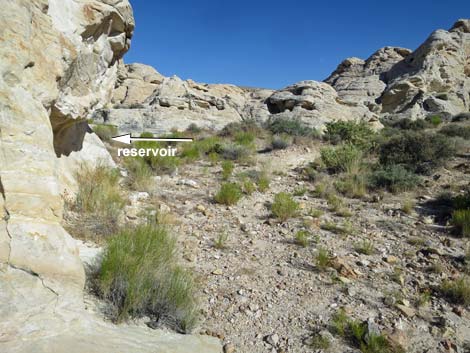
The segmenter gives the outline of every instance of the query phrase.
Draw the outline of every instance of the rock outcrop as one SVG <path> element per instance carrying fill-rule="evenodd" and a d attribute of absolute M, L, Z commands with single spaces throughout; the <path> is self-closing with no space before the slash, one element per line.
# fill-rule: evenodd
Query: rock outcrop
<path fill-rule="evenodd" d="M 373 114 L 368 110 L 366 106 L 359 102 L 349 102 L 341 100 L 334 88 L 326 83 L 314 81 L 302 81 L 274 93 L 267 100 L 267 106 L 272 115 L 272 118 L 297 119 L 314 128 L 321 130 L 326 123 L 333 120 L 374 120 Z"/>
<path fill-rule="evenodd" d="M 193 351 L 187 346 L 202 347 L 200 351 L 215 352 L 218 345 L 215 341 L 195 337 L 183 339 L 175 335 L 119 328 L 105 323 L 85 310 L 83 302 L 84 271 L 75 242 L 61 226 L 63 202 L 61 194 L 65 186 L 63 182 L 72 175 L 71 166 L 75 167 L 85 160 L 96 163 L 101 157 L 112 163 L 102 144 L 91 132 L 86 120 L 93 111 L 109 103 L 116 80 L 118 61 L 129 47 L 134 25 L 132 10 L 127 0 L 0 0 L 1 11 L 0 50 L 0 315 L 0 352 L 167 352 Z"/>
<path fill-rule="evenodd" d="M 94 123 L 106 123 L 118 126 L 120 133 L 149 131 L 156 133 L 165 133 L 174 128 L 184 130 L 192 123 L 205 128 L 219 129 L 229 123 L 246 119 L 258 119 L 265 120 L 269 114 L 264 101 L 273 92 L 269 90 L 243 88 L 227 84 L 209 84 L 197 83 L 192 80 L 183 80 L 176 76 L 170 77 L 164 77 L 151 67 L 143 64 L 134 64 L 126 65 L 120 64 L 119 77 L 112 97 L 113 108 L 99 110 L 93 117 Z"/>
<path fill-rule="evenodd" d="M 384 74 L 390 70 L 393 65 L 402 60 L 412 52 L 408 49 L 393 47 L 384 47 L 377 51 L 365 61 L 359 58 L 352 57 L 344 60 L 330 76 L 324 81 L 329 84 L 338 92 L 338 96 L 344 101 L 365 104 L 372 111 L 379 113 L 380 109 L 376 101 L 382 94 L 386 86 Z"/>
<path fill-rule="evenodd" d="M 202 127 L 219 129 L 230 122 L 246 119 L 254 119 L 261 122 L 276 118 L 299 119 L 311 126 L 321 130 L 329 120 L 353 120 L 364 119 L 371 122 L 374 128 L 380 127 L 379 119 L 424 118 L 430 115 L 440 115 L 443 119 L 469 110 L 470 60 L 469 37 L 469 20 L 459 20 L 449 31 L 437 30 L 416 51 L 398 47 L 385 47 L 378 50 L 366 60 L 352 57 L 344 60 L 324 82 L 302 81 L 276 91 L 260 89 L 249 89 L 228 85 L 199 84 L 190 80 L 184 81 L 176 77 L 164 77 L 148 66 L 137 64 L 123 65 L 113 95 L 114 108 L 100 111 L 94 118 L 96 122 L 106 122 L 117 126 L 121 133 L 149 131 L 156 133 L 165 133 L 174 128 L 184 130 L 191 122 Z"/>
<path fill-rule="evenodd" d="M 385 75 L 387 86 L 380 99 L 383 115 L 393 117 L 408 117 L 414 119 L 437 114 L 445 117 L 469 111 L 470 107 L 470 20 L 458 20 L 449 31 L 437 30 L 415 51 L 393 66 Z"/>

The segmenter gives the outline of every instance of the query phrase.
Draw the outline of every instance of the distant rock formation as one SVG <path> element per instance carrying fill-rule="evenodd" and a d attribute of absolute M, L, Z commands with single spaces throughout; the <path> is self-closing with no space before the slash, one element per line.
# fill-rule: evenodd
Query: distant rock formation
<path fill-rule="evenodd" d="M 61 193 L 73 180 L 73 170 L 82 162 L 96 163 L 100 160 L 113 164 L 112 160 L 99 139 L 91 132 L 86 120 L 94 109 L 102 107 L 110 101 L 117 76 L 118 61 L 129 47 L 134 25 L 132 10 L 127 0 L 0 0 L 0 20 L 2 27 L 0 34 L 0 285 L 0 352 L 106 352 L 191 352 L 195 350 L 211 352 L 221 351 L 218 342 L 207 338 L 178 336 L 134 327 L 116 327 L 87 312 L 83 304 L 84 271 L 75 242 L 61 226 L 63 203 Z"/>
<path fill-rule="evenodd" d="M 469 20 L 459 20 L 449 31 L 437 30 L 415 51 L 397 47 L 385 47 L 378 50 L 366 60 L 355 58 L 346 58 L 324 82 L 302 81 L 277 91 L 262 89 L 249 89 L 228 85 L 200 84 L 190 80 L 184 81 L 177 77 L 165 78 L 150 67 L 140 64 L 122 65 L 113 95 L 114 108 L 98 112 L 95 116 L 96 122 L 105 122 L 116 125 L 122 133 L 129 132 L 138 133 L 145 131 L 163 133 L 175 128 L 183 130 L 193 122 L 198 126 L 218 129 L 231 122 L 249 119 L 260 121 L 279 118 L 300 119 L 310 126 L 321 130 L 329 120 L 355 120 L 362 119 L 370 122 L 375 127 L 380 126 L 379 119 L 397 119 L 402 118 L 421 119 L 431 115 L 439 115 L 444 118 L 470 110 L 469 99 L 470 45 Z"/>
<path fill-rule="evenodd" d="M 169 132 L 173 127 L 182 130 L 188 127 L 191 123 L 195 123 L 201 127 L 219 129 L 231 122 L 247 119 L 265 120 L 269 114 L 267 107 L 263 102 L 274 91 L 270 90 L 243 88 L 227 84 L 203 84 L 188 80 L 184 81 L 176 76 L 170 77 L 165 77 L 149 66 L 141 64 L 134 64 L 126 65 L 120 63 L 119 74 L 112 100 L 114 108 L 97 111 L 94 116 L 94 121 L 98 123 L 109 123 L 117 126 L 121 132 L 129 132 L 138 133 L 145 131 L 160 133 Z"/>

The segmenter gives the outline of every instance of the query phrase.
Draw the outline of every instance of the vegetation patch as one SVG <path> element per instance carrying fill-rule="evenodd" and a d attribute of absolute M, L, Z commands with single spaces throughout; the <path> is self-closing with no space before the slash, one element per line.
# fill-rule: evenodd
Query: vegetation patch
<path fill-rule="evenodd" d="M 368 182 L 368 186 L 372 189 L 385 189 L 391 192 L 395 193 L 412 190 L 420 183 L 421 178 L 401 165 L 391 164 L 386 166 L 380 167 L 369 175 Z"/>
<path fill-rule="evenodd" d="M 286 221 L 287 219 L 295 217 L 298 213 L 299 209 L 299 204 L 294 200 L 290 194 L 282 192 L 275 195 L 273 204 L 271 206 L 271 210 L 274 216 L 282 221 Z"/>
<path fill-rule="evenodd" d="M 363 154 L 361 150 L 351 144 L 344 144 L 337 147 L 328 147 L 321 149 L 321 159 L 325 167 L 329 173 L 350 172 L 357 170 L 362 162 Z"/>
<path fill-rule="evenodd" d="M 361 121 L 357 122 L 353 121 L 334 121 L 326 124 L 326 131 L 324 137 L 324 139 L 334 144 L 344 143 L 348 143 L 361 149 L 370 149 L 374 141 L 375 132 L 371 129 L 366 121 Z"/>
<path fill-rule="evenodd" d="M 217 203 L 228 205 L 233 205 L 235 204 L 241 199 L 242 195 L 242 191 L 239 185 L 235 183 L 224 183 L 221 187 L 217 194 L 216 194 L 214 198 Z"/>
<path fill-rule="evenodd" d="M 195 284 L 191 274 L 176 264 L 175 241 L 165 228 L 148 225 L 143 225 L 123 230 L 111 238 L 104 252 L 101 267 L 97 276 L 97 288 L 101 297 L 109 301 L 116 310 L 114 319 L 119 322 L 131 317 L 149 317 L 157 324 L 165 324 L 181 332 L 189 332 L 195 327 L 198 317 L 198 307 L 195 298 Z"/>
<path fill-rule="evenodd" d="M 333 333 L 334 333 L 341 337 L 364 353 L 403 353 L 404 351 L 402 348 L 392 344 L 385 335 L 377 332 L 369 332 L 367 322 L 362 322 L 349 318 L 343 310 L 339 310 L 332 318 L 331 324 Z"/>
<path fill-rule="evenodd" d="M 379 151 L 379 157 L 381 165 L 400 165 L 412 172 L 420 174 L 428 174 L 438 167 L 444 165 L 446 161 L 454 155 L 456 150 L 454 141 L 441 134 L 428 133 L 419 131 L 406 131 L 394 135 L 380 146 Z"/>
<path fill-rule="evenodd" d="M 67 209 L 75 212 L 79 215 L 77 219 L 72 221 L 73 234 L 86 239 L 92 238 L 96 241 L 100 241 L 102 237 L 106 237 L 115 232 L 118 227 L 118 219 L 125 203 L 124 199 L 120 191 L 119 180 L 120 177 L 119 170 L 103 165 L 99 165 L 95 167 L 91 167 L 83 165 L 76 174 L 76 178 L 78 185 L 78 191 L 75 200 L 66 202 Z"/>
<path fill-rule="evenodd" d="M 467 277 L 462 277 L 455 280 L 450 280 L 443 282 L 440 288 L 441 293 L 450 301 L 457 304 L 467 305 L 466 306 L 470 305 L 470 279 Z"/>

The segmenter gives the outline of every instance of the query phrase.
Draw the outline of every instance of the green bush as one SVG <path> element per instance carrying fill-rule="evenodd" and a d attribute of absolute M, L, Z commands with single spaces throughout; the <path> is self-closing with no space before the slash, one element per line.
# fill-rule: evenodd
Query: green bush
<path fill-rule="evenodd" d="M 296 216 L 298 212 L 299 208 L 298 203 L 294 200 L 290 194 L 282 192 L 275 195 L 273 204 L 271 206 L 271 210 L 274 216 L 282 221 L 286 221 L 288 219 Z"/>
<path fill-rule="evenodd" d="M 222 162 L 222 177 L 224 180 L 228 180 L 232 174 L 234 169 L 234 165 L 232 161 L 226 160 Z"/>
<path fill-rule="evenodd" d="M 239 185 L 235 183 L 224 183 L 221 187 L 217 194 L 216 194 L 214 199 L 218 203 L 227 205 L 231 205 L 235 204 L 241 199 L 242 195 L 242 191 Z"/>
<path fill-rule="evenodd" d="M 327 140 L 335 144 L 342 142 L 351 144 L 362 149 L 367 149 L 371 147 L 375 133 L 369 126 L 367 122 L 363 121 L 358 122 L 352 121 L 334 121 L 326 124 L 326 131 L 324 137 Z"/>
<path fill-rule="evenodd" d="M 176 264 L 175 238 L 169 235 L 165 228 L 146 225 L 141 225 L 134 229 L 132 228 L 123 230 L 110 240 L 104 252 L 102 261 L 97 280 L 97 285 L 100 295 L 113 304 L 116 309 L 115 320 L 121 321 L 131 317 L 149 317 L 157 322 L 164 323 L 182 332 L 189 332 L 197 322 L 197 303 L 195 299 L 195 285 L 191 274 Z"/>
<path fill-rule="evenodd" d="M 236 134 L 234 137 L 235 142 L 240 145 L 243 146 L 254 148 L 255 134 L 252 132 L 244 132 L 244 131 Z"/>
<path fill-rule="evenodd" d="M 432 116 L 427 116 L 425 120 L 430 123 L 432 127 L 436 127 L 440 125 L 442 122 L 442 120 L 440 116 L 438 115 L 430 115 Z"/>
<path fill-rule="evenodd" d="M 458 234 L 463 237 L 470 237 L 470 209 L 458 209 L 453 211 L 452 215 L 451 222 L 455 228 Z"/>
<path fill-rule="evenodd" d="M 447 137 L 441 134 L 437 134 L 422 132 L 410 131 L 406 131 L 399 134 L 395 135 L 381 145 L 379 149 L 379 157 L 381 165 L 401 165 L 411 171 L 422 174 L 428 174 L 436 168 L 441 166 L 456 153 L 455 144 Z"/>
<path fill-rule="evenodd" d="M 456 280 L 450 280 L 446 281 L 441 285 L 440 289 L 442 294 L 450 301 L 457 304 L 470 305 L 470 279 L 467 277 L 462 277 Z"/>
<path fill-rule="evenodd" d="M 332 173 L 347 172 L 352 172 L 356 170 L 360 167 L 362 160 L 363 154 L 360 149 L 350 144 L 346 144 L 336 147 L 329 147 L 321 149 L 321 159 L 328 172 Z"/>
<path fill-rule="evenodd" d="M 143 159 L 154 171 L 161 172 L 165 172 L 170 173 L 176 170 L 176 168 L 180 165 L 181 161 L 178 156 L 167 156 L 163 157 L 159 155 L 155 156 L 152 154 L 142 157 L 137 157 Z M 169 145 L 166 143 L 150 141 L 139 141 L 134 144 L 136 148 L 150 149 L 161 148 L 165 148 Z M 154 137 L 152 133 L 145 132 L 140 135 L 147 138 Z M 178 133 L 169 135 L 166 137 L 181 137 L 182 135 Z"/>
<path fill-rule="evenodd" d="M 369 332 L 367 322 L 359 322 L 348 317 L 342 309 L 333 315 L 331 324 L 333 332 L 352 344 L 362 352 L 365 353 L 404 353 L 403 348 L 391 343 L 387 338 L 387 337 L 379 333 Z"/>
<path fill-rule="evenodd" d="M 208 156 L 212 153 L 216 153 L 216 151 L 220 148 L 221 140 L 220 138 L 215 136 L 216 137 L 209 137 L 193 141 L 194 142 L 186 143 L 182 146 L 180 156 L 188 160 L 196 160 L 203 157 Z"/>
<path fill-rule="evenodd" d="M 391 164 L 384 167 L 381 167 L 370 174 L 368 182 L 368 186 L 372 189 L 385 189 L 389 191 L 394 193 L 412 190 L 417 187 L 420 182 L 420 177 L 404 168 L 403 166 Z"/>
<path fill-rule="evenodd" d="M 107 124 L 96 124 L 92 126 L 93 131 L 97 134 L 100 139 L 104 141 L 110 141 L 112 137 L 116 136 L 118 134 L 118 130 L 116 126 Z"/>
<path fill-rule="evenodd" d="M 267 129 L 274 134 L 285 134 L 293 136 L 319 137 L 318 131 L 309 127 L 304 123 L 297 119 L 279 118 L 271 118 L 267 123 Z"/>
<path fill-rule="evenodd" d="M 470 139 L 470 126 L 463 126 L 459 124 L 451 124 L 444 126 L 440 129 L 439 133 L 443 134 L 450 137 L 460 137 L 464 139 Z"/>

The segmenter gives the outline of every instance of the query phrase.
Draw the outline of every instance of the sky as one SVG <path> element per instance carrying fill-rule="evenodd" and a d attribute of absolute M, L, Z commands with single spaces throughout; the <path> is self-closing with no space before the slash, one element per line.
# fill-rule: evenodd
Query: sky
<path fill-rule="evenodd" d="M 354 56 L 365 59 L 378 49 L 385 46 L 397 46 L 415 49 L 436 29 L 449 29 L 458 18 L 470 18 L 470 0 L 397 0 L 393 1 L 293 0 L 130 0 L 134 13 L 136 27 L 130 50 L 124 58 L 126 63 L 138 62 L 150 65 L 166 76 L 176 75 L 182 78 L 208 83 L 230 83 L 242 86 L 260 87 L 278 89 L 299 81 L 308 79 L 323 80 L 332 72 L 343 59 Z"/>

